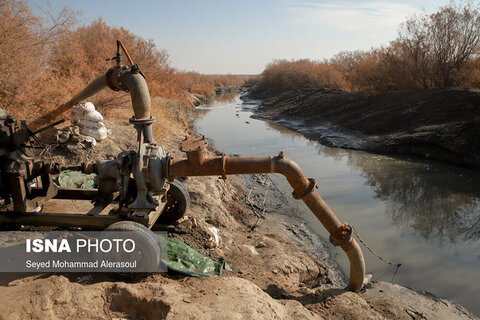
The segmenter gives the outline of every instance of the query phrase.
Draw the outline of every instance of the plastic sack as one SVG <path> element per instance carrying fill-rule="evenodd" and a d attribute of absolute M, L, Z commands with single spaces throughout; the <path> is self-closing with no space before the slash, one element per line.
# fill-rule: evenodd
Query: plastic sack
<path fill-rule="evenodd" d="M 166 262 L 168 268 L 174 271 L 196 277 L 217 277 L 221 275 L 221 271 L 224 269 L 228 271 L 232 271 L 231 267 L 222 259 L 216 262 L 209 258 L 204 256 L 189 246 L 178 239 L 174 238 L 168 238 L 168 246 L 167 255 L 168 259 Z"/>
<path fill-rule="evenodd" d="M 79 119 L 77 123 L 74 123 L 81 128 L 84 127 L 96 128 L 100 128 L 105 127 L 105 124 L 102 122 L 96 122 L 88 120 L 83 119 Z"/>
<path fill-rule="evenodd" d="M 79 120 L 86 120 L 94 122 L 102 122 L 104 121 L 103 117 L 99 112 L 95 110 L 95 106 L 90 102 L 86 102 L 76 106 L 72 107 L 71 112 L 71 120 L 72 124 L 76 124 Z"/>
<path fill-rule="evenodd" d="M 74 108 L 73 106 L 71 116 L 71 120 L 72 124 L 76 124 L 80 121 L 83 120 L 95 122 L 102 122 L 104 121 L 103 117 L 98 111 L 94 111 L 86 113 L 76 112 L 74 110 L 75 106 Z"/>
<path fill-rule="evenodd" d="M 72 109 L 72 113 L 74 113 L 78 115 L 82 115 L 87 113 L 92 112 L 96 110 L 94 105 L 90 102 L 86 102 L 73 107 Z"/>
<path fill-rule="evenodd" d="M 108 134 L 108 130 L 104 126 L 99 128 L 84 127 L 80 127 L 80 133 L 83 135 L 89 136 L 94 138 L 98 141 L 101 141 L 107 138 Z"/>
<path fill-rule="evenodd" d="M 87 113 L 92 112 L 96 110 L 94 104 L 90 102 L 85 102 L 87 103 L 83 104 L 83 108 L 86 112 Z"/>
<path fill-rule="evenodd" d="M 104 120 L 102 115 L 97 111 L 93 111 L 91 112 L 86 113 L 79 119 L 86 120 L 96 122 L 103 122 Z"/>

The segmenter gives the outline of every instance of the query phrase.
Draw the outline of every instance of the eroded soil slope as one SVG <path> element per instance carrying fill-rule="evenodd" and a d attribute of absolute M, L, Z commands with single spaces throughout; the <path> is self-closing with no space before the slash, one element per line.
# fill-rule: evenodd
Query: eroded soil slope
<path fill-rule="evenodd" d="M 466 89 L 432 90 L 404 93 L 390 93 L 378 95 L 356 95 L 339 90 L 317 89 L 290 90 L 272 97 L 265 97 L 257 116 L 303 132 L 309 137 L 328 145 L 365 150 L 380 153 L 409 155 L 472 167 L 480 167 L 480 95 L 480 91 Z"/>

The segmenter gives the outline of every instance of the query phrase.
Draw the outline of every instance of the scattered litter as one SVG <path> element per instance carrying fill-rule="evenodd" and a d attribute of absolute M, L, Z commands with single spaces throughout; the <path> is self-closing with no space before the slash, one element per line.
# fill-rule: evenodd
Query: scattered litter
<path fill-rule="evenodd" d="M 180 240 L 175 238 L 168 238 L 168 248 L 167 253 L 168 259 L 166 262 L 170 270 L 196 277 L 217 277 L 221 275 L 221 271 L 224 269 L 228 271 L 232 271 L 231 267 L 221 258 L 216 262 L 209 258 L 204 256 Z"/>
<path fill-rule="evenodd" d="M 38 206 L 30 212 L 34 213 L 38 213 L 42 211 L 42 206 Z"/>
<path fill-rule="evenodd" d="M 363 280 L 363 285 L 365 285 L 365 286 L 369 284 L 372 280 L 373 276 L 372 274 L 365 274 L 364 281 Z"/>
<path fill-rule="evenodd" d="M 56 137 L 57 142 L 65 146 L 67 150 L 73 153 L 77 153 L 80 149 L 89 149 L 94 147 L 98 144 L 95 138 L 90 136 L 84 135 L 80 133 L 80 129 L 77 125 L 72 125 L 58 131 Z"/>
<path fill-rule="evenodd" d="M 177 224 L 180 224 L 184 222 L 184 221 L 188 221 L 189 220 L 189 216 L 186 215 L 184 216 L 178 220 L 177 219 Z"/>
<path fill-rule="evenodd" d="M 213 226 L 208 228 L 208 230 L 213 234 L 213 238 L 209 240 L 211 241 L 214 241 L 215 245 L 218 246 L 220 242 L 219 231 L 216 227 Z"/>
<path fill-rule="evenodd" d="M 253 246 L 249 245 L 242 245 L 246 248 L 251 252 L 251 254 L 256 255 L 260 254 L 258 252 Z"/>

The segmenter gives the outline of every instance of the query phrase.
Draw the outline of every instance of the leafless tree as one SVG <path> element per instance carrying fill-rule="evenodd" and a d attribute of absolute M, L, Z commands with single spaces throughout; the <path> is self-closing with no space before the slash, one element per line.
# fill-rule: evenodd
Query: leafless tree
<path fill-rule="evenodd" d="M 463 6 L 452 4 L 439 8 L 436 13 L 429 15 L 424 14 L 411 17 L 402 26 L 397 41 L 403 44 L 403 48 L 405 59 L 405 65 L 418 83 L 425 88 L 438 87 L 443 88 L 458 85 L 456 81 L 458 75 L 467 62 L 477 56 L 480 48 L 480 13 L 478 8 L 470 3 Z"/>

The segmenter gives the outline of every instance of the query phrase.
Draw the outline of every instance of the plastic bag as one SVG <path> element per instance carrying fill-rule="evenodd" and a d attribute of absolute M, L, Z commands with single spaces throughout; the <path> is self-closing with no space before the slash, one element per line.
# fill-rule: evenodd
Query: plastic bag
<path fill-rule="evenodd" d="M 94 138 L 98 141 L 101 141 L 107 138 L 108 134 L 106 127 L 95 128 L 87 127 L 81 127 L 80 129 L 80 133 L 83 135 L 90 136 Z"/>
<path fill-rule="evenodd" d="M 87 112 L 89 113 L 74 112 L 72 107 L 71 120 L 72 124 L 77 124 L 79 121 L 84 120 L 94 122 L 103 122 L 104 120 L 102 115 L 97 111 Z"/>
<path fill-rule="evenodd" d="M 71 120 L 72 124 L 76 124 L 79 120 L 86 120 L 94 122 L 103 122 L 104 120 L 102 115 L 97 111 L 96 111 L 94 106 L 91 102 L 88 102 L 72 107 L 71 112 Z"/>
<path fill-rule="evenodd" d="M 94 111 L 86 113 L 79 119 L 81 119 L 96 122 L 103 122 L 104 120 L 102 115 L 97 111 Z"/>
<path fill-rule="evenodd" d="M 84 106 L 82 106 L 83 108 L 86 112 L 87 113 L 92 112 L 96 110 L 94 104 L 90 102 L 86 102 L 85 104 L 81 104 Z"/>
<path fill-rule="evenodd" d="M 81 129 L 83 127 L 98 128 L 105 127 L 105 124 L 102 122 L 96 122 L 88 120 L 83 119 L 79 119 L 77 123 L 74 124 L 78 125 Z"/>
<path fill-rule="evenodd" d="M 221 258 L 216 262 L 209 258 L 204 256 L 189 246 L 178 239 L 174 238 L 168 238 L 168 249 L 167 251 L 168 259 L 166 263 L 171 270 L 192 276 L 199 277 L 216 277 L 221 276 L 221 271 L 224 269 L 228 271 L 232 271 L 231 267 Z"/>
<path fill-rule="evenodd" d="M 108 135 L 108 131 L 103 122 L 103 116 L 97 111 L 92 103 L 88 102 L 87 103 L 81 104 L 77 106 L 72 107 L 71 112 L 71 123 L 79 127 L 81 135 L 89 136 L 95 138 L 95 140 L 100 141 L 106 139 Z"/>

